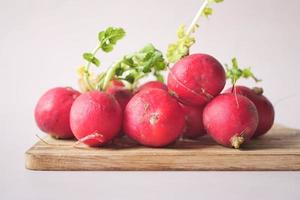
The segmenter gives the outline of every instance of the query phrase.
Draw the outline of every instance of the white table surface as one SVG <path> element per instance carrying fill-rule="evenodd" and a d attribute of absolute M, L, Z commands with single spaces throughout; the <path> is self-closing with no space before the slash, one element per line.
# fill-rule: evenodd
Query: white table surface
<path fill-rule="evenodd" d="M 300 172 L 294 172 L 41 172 L 29 171 L 24 168 L 24 153 L 37 139 L 34 134 L 44 135 L 36 128 L 33 117 L 33 110 L 38 97 L 49 88 L 62 85 L 76 85 L 75 69 L 83 63 L 81 56 L 83 52 L 94 48 L 97 40 L 97 32 L 110 25 L 121 26 L 127 30 L 127 36 L 110 55 L 100 55 L 105 67 L 125 53 L 134 51 L 150 41 L 164 51 L 168 43 L 174 40 L 176 27 L 182 23 L 189 23 L 199 6 L 199 0 L 177 0 L 171 1 L 156 0 L 148 1 L 128 0 L 124 1 L 112 0 L 108 1 L 94 0 L 89 1 L 47 0 L 43 1 L 29 0 L 22 1 L 12 0 L 0 0 L 0 85 L 1 89 L 0 110 L 1 135 L 0 140 L 0 200 L 27 199 L 128 199 L 132 200 L 139 199 L 225 199 L 238 200 L 269 199 L 275 200 L 290 199 L 300 200 Z M 299 104 L 300 44 L 299 40 L 300 30 L 300 1 L 296 0 L 226 0 L 223 4 L 215 6 L 215 14 L 208 20 L 201 21 L 201 27 L 197 35 L 197 44 L 193 47 L 192 52 L 204 52 L 214 55 L 223 63 L 228 63 L 232 56 L 237 56 L 242 66 L 251 66 L 257 76 L 264 79 L 263 84 L 266 94 L 275 105 L 276 113 L 276 121 L 294 127 L 300 128 L 300 109 L 294 106 Z M 253 84 L 250 80 L 242 83 Z"/>
<path fill-rule="evenodd" d="M 243 199 L 270 199 L 274 200 L 291 199 L 298 200 L 300 197 L 299 189 L 300 177 L 299 173 L 287 172 L 278 173 L 270 172 L 237 173 L 233 172 L 95 172 L 42 172 L 19 171 L 18 174 L 6 176 L 1 181 L 1 199 L 25 199 L 23 200 L 42 199 L 46 200 L 55 199 L 126 199 L 130 200 L 141 199 L 219 199 L 219 198 L 236 200 Z M 2 184 L 5 180 L 4 186 Z"/>
<path fill-rule="evenodd" d="M 26 170 L 22 167 L 23 163 L 20 155 L 21 161 L 15 162 L 15 166 L 6 166 L 6 169 L 1 169 L 0 190 L 0 199 L 22 199 L 26 200 L 39 199 L 96 199 L 126 199 L 130 200 L 141 199 L 207 199 L 229 199 L 234 200 L 247 199 L 269 199 L 276 200 L 289 199 L 298 200 L 300 197 L 300 172 L 39 172 Z"/>

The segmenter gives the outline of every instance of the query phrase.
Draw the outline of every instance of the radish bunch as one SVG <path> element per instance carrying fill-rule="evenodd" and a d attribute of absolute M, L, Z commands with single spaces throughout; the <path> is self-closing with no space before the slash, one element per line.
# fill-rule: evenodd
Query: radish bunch
<path fill-rule="evenodd" d="M 270 101 L 264 96 L 262 88 L 250 88 L 236 85 L 237 80 L 241 78 L 253 78 L 256 82 L 260 81 L 253 74 L 249 68 L 240 69 L 236 59 L 232 59 L 232 66 L 225 69 L 214 56 L 202 53 L 190 54 L 190 48 L 195 42 L 193 35 L 198 27 L 197 22 L 200 16 L 208 16 L 212 14 L 211 4 L 220 2 L 223 0 L 205 0 L 191 25 L 185 30 L 184 26 L 179 27 L 177 41 L 169 45 L 166 56 L 151 44 L 147 44 L 141 49 L 133 53 L 124 56 L 105 70 L 95 75 L 91 70 L 91 66 L 99 67 L 102 63 L 96 55 L 100 52 L 109 53 L 114 49 L 116 45 L 126 34 L 122 28 L 109 27 L 98 34 L 99 43 L 93 51 L 84 53 L 83 58 L 87 63 L 78 69 L 80 92 L 70 88 L 54 88 L 45 93 L 36 104 L 35 117 L 38 126 L 41 130 L 58 139 L 76 138 L 78 142 L 94 147 L 106 145 L 118 137 L 130 137 L 139 144 L 151 147 L 164 147 L 175 142 L 178 138 L 197 139 L 201 140 L 201 136 L 208 134 L 216 142 L 227 147 L 239 148 L 246 142 L 267 133 L 274 123 L 274 109 Z M 149 75 L 156 78 L 140 85 L 140 80 Z M 231 81 L 232 87 L 222 93 L 227 79 Z M 167 84 L 165 84 L 162 72 L 168 69 Z"/>

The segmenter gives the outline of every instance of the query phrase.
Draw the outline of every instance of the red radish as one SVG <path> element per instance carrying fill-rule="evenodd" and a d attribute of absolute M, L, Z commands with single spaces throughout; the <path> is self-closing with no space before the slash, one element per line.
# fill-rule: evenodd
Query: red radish
<path fill-rule="evenodd" d="M 258 124 L 258 113 L 256 108 L 254 104 L 247 98 L 241 95 L 235 95 L 230 93 L 228 94 L 222 94 L 213 99 L 205 108 L 203 114 L 203 120 L 204 126 L 208 134 L 210 134 L 215 141 L 222 145 L 229 147 L 239 148 L 241 144 L 248 140 L 253 136 Z"/>
<path fill-rule="evenodd" d="M 106 93 L 107 93 L 115 97 L 116 101 L 117 100 L 121 107 L 122 112 L 124 111 L 126 106 L 130 100 L 132 98 L 133 94 L 129 89 L 125 88 L 124 84 L 121 81 L 113 79 L 107 89 L 106 88 Z M 124 133 L 121 131 L 119 134 L 119 136 L 124 136 Z"/>
<path fill-rule="evenodd" d="M 131 91 L 124 87 L 124 84 L 120 81 L 116 80 L 112 80 L 110 85 L 109 86 L 106 90 L 107 93 L 115 97 L 116 101 L 117 100 L 121 107 L 121 108 L 123 112 L 127 104 L 132 97 L 133 95 Z"/>
<path fill-rule="evenodd" d="M 183 110 L 177 101 L 166 91 L 161 89 L 153 88 L 148 88 L 150 89 L 145 89 L 136 94 L 129 102 L 125 109 L 124 116 L 123 128 L 126 134 L 141 144 L 148 146 L 157 147 L 162 147 L 167 145 L 175 141 L 179 136 L 182 133 L 185 123 Z"/>
<path fill-rule="evenodd" d="M 142 91 L 140 90 L 151 88 L 155 88 L 162 89 L 168 91 L 168 87 L 166 86 L 167 85 L 159 81 L 150 81 L 148 82 L 147 82 L 140 86 L 136 91 L 137 92 Z"/>
<path fill-rule="evenodd" d="M 272 103 L 263 95 L 263 91 L 262 88 L 255 88 L 251 89 L 243 86 L 235 86 L 235 90 L 233 91 L 232 87 L 225 91 L 225 93 L 229 93 L 233 92 L 247 97 L 248 98 L 254 103 L 256 107 L 258 112 L 259 120 L 258 126 L 253 137 L 257 137 L 262 135 L 266 133 L 272 126 L 274 122 L 275 113 L 274 110 Z"/>
<path fill-rule="evenodd" d="M 116 101 L 117 100 L 121 107 L 122 111 L 123 111 L 128 103 L 132 97 L 133 95 L 131 91 L 123 87 L 110 87 L 105 91 L 109 94 L 115 97 Z"/>
<path fill-rule="evenodd" d="M 119 104 L 114 97 L 110 95 L 103 92 L 97 91 L 94 91 L 83 94 L 76 99 L 71 109 L 70 118 L 70 122 L 71 128 L 75 136 L 79 141 L 84 143 L 90 146 L 100 146 L 106 144 L 114 138 L 118 134 L 121 129 L 122 123 L 122 113 L 121 108 Z"/>
<path fill-rule="evenodd" d="M 71 130 L 69 122 L 70 109 L 74 101 L 80 94 L 79 92 L 69 87 L 57 87 L 52 89 L 51 89 L 44 94 L 39 100 L 35 108 L 35 120 L 39 128 L 43 131 L 56 138 L 60 138 L 64 139 L 69 138 L 73 138 L 74 136 Z"/>
<path fill-rule="evenodd" d="M 188 105 L 198 106 L 202 106 L 209 102 L 212 98 L 220 93 L 224 87 L 226 79 L 224 70 L 221 64 L 213 57 L 209 55 L 205 54 L 194 54 L 185 57 L 176 63 L 172 68 L 168 76 L 168 87 L 171 92 L 182 102 Z"/>
<path fill-rule="evenodd" d="M 202 118 L 203 111 L 204 107 L 186 106 L 188 105 L 180 104 L 182 107 L 184 111 L 185 115 L 185 119 L 186 123 L 183 133 L 183 137 L 185 138 L 194 139 L 198 137 L 202 136 L 206 134 L 203 123 Z"/>

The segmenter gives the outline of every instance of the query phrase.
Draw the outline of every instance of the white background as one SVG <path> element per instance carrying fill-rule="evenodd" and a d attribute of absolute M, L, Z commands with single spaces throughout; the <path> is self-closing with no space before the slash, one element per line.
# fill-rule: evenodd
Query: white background
<path fill-rule="evenodd" d="M 168 44 L 174 40 L 177 27 L 182 23 L 189 24 L 201 3 L 199 0 L 177 0 L 169 1 L 157 0 L 95 1 L 40 0 L 8 1 L 0 0 L 0 75 L 1 94 L 0 103 L 1 142 L 0 149 L 2 155 L 0 163 L 0 199 L 57 199 L 62 196 L 74 199 L 86 198 L 119 199 L 169 199 L 211 199 L 215 198 L 246 199 L 300 199 L 300 174 L 296 172 L 145 172 L 33 172 L 24 169 L 24 153 L 36 140 L 35 133 L 42 135 L 35 125 L 33 117 L 33 110 L 36 102 L 43 92 L 55 86 L 76 86 L 76 68 L 83 64 L 82 53 L 93 49 L 97 43 L 97 33 L 108 26 L 120 26 L 125 28 L 127 32 L 126 38 L 118 44 L 114 52 L 108 55 L 100 54 L 104 68 L 124 54 L 132 52 L 151 42 L 164 52 Z M 275 104 L 277 122 L 293 127 L 300 128 L 299 90 L 300 58 L 300 0 L 226 0 L 222 4 L 214 6 L 216 13 L 208 20 L 204 19 L 200 22 L 201 26 L 196 35 L 198 43 L 193 47 L 192 52 L 203 52 L 213 55 L 223 63 L 228 63 L 232 57 L 236 56 L 242 66 L 251 66 L 256 75 L 264 80 L 260 85 L 264 87 L 266 96 Z M 253 86 L 252 81 L 240 81 Z"/>

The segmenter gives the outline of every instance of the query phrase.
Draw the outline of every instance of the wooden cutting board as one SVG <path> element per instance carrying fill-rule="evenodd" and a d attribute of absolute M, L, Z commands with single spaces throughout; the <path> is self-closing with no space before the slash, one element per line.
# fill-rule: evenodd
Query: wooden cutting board
<path fill-rule="evenodd" d="M 76 170 L 80 171 L 84 170 L 88 171 L 93 170 L 140 170 L 144 171 L 149 170 L 230 170 L 256 171 L 263 170 L 300 170 L 300 130 L 291 129 L 280 126 L 275 126 L 268 134 L 258 139 L 253 140 L 247 144 L 245 144 L 241 150 L 226 148 L 218 145 L 207 136 L 194 140 L 181 140 L 166 148 L 149 148 L 138 145 L 127 138 L 116 140 L 114 143 L 102 148 L 90 148 L 85 146 L 73 147 L 75 141 L 69 140 L 57 140 L 49 137 L 44 140 L 48 143 L 40 141 L 38 142 L 26 152 L 25 161 L 27 169 L 36 170 L 58 170 L 63 171 Z"/>

